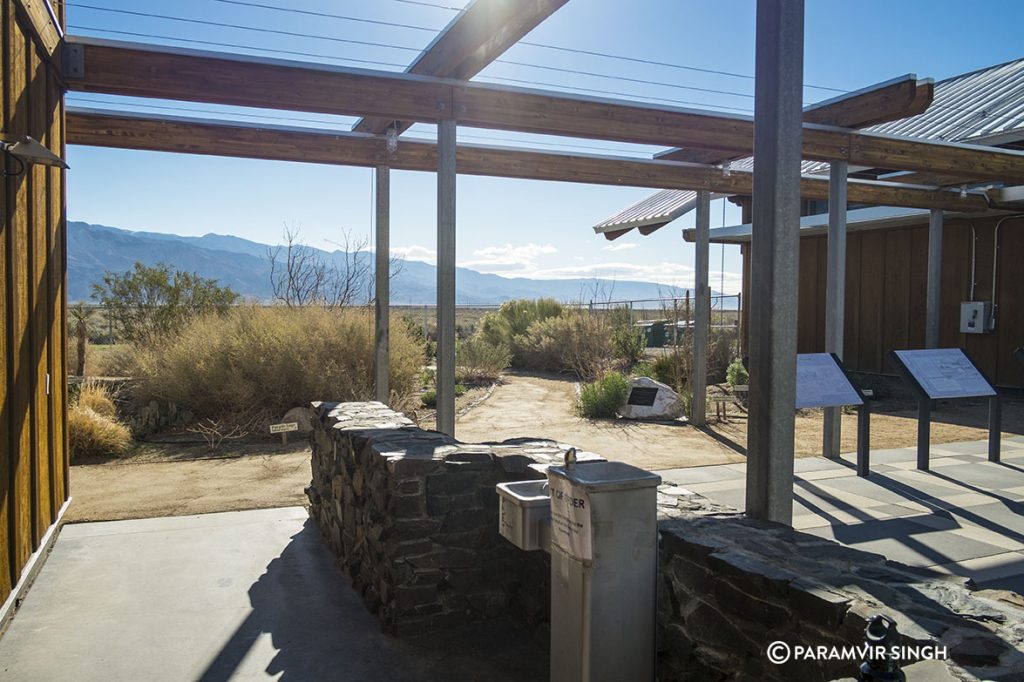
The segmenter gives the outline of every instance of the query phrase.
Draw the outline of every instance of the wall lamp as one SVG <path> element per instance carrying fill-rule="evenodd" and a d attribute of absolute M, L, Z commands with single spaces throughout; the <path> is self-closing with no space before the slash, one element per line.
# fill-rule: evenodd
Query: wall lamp
<path fill-rule="evenodd" d="M 17 175 L 24 172 L 26 165 L 39 164 L 67 169 L 69 168 L 65 161 L 34 139 L 27 135 L 16 138 L 12 136 L 0 135 L 0 149 L 18 162 L 19 169 L 13 173 L 3 171 L 1 175 Z"/>

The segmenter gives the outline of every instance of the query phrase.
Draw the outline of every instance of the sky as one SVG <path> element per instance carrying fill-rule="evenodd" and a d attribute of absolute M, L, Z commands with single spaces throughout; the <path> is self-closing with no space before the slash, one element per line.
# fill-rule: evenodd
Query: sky
<path fill-rule="evenodd" d="M 571 0 L 526 38 L 473 80 L 746 114 L 753 111 L 755 0 Z M 264 243 L 278 243 L 286 226 L 299 229 L 303 242 L 330 251 L 348 235 L 372 240 L 373 177 L 370 169 L 70 146 L 68 150 L 68 218 L 127 229 L 188 235 L 229 234 Z M 68 33 L 400 72 L 466 4 L 464 0 L 94 0 L 68 1 Z M 592 225 L 652 193 L 648 189 L 460 176 L 457 187 L 457 264 L 497 275 L 542 278 L 598 277 L 692 287 L 694 248 L 682 240 L 681 230 L 693 226 L 692 213 L 644 238 L 634 231 L 612 243 L 593 233 Z M 811 103 L 909 73 L 938 80 L 1024 56 L 1018 29 L 1024 22 L 1024 4 L 1015 0 L 977 0 L 967 5 L 949 0 L 806 0 L 804 102 Z M 436 183 L 434 173 L 391 172 L 391 249 L 404 257 L 433 262 L 436 239 Z M 356 118 L 75 93 L 67 94 L 68 105 L 295 126 L 348 129 Z M 600 141 L 508 133 L 460 127 L 459 142 L 644 157 L 661 148 Z M 740 289 L 739 248 L 711 246 L 712 289 L 733 293 Z M 740 222 L 738 207 L 719 200 L 712 207 L 712 227 Z M 419 123 L 403 136 L 433 140 L 435 127 Z"/>

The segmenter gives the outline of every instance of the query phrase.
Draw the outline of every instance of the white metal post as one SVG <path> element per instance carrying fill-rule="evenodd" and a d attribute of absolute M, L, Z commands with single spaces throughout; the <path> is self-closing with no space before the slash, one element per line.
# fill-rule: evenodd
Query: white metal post
<path fill-rule="evenodd" d="M 937 348 L 939 343 L 939 325 L 942 260 L 942 246 L 944 222 L 942 209 L 932 209 L 930 215 L 927 272 L 926 307 L 926 323 L 925 348 Z"/>

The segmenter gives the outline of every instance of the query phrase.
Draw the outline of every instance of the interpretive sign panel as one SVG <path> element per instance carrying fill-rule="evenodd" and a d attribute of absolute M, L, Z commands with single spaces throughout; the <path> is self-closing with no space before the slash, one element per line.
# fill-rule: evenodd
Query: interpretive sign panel
<path fill-rule="evenodd" d="M 939 349 L 897 350 L 892 353 L 915 381 L 929 399 L 954 398 L 983 397 L 996 395 L 995 391 L 961 349 L 957 348 Z"/>
<path fill-rule="evenodd" d="M 863 405 L 863 398 L 854 386 L 834 355 L 829 353 L 814 353 L 797 355 L 796 404 L 797 409 L 817 407 L 836 407 L 846 405 Z"/>
<path fill-rule="evenodd" d="M 552 541 L 570 556 L 576 559 L 588 561 L 593 559 L 591 510 L 589 497 L 585 490 L 573 486 L 571 482 L 558 476 L 550 476 L 551 518 Z"/>

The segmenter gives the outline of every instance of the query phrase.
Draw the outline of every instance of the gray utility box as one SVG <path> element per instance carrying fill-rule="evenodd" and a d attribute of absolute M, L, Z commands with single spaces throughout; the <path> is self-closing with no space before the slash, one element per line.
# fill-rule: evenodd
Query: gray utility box
<path fill-rule="evenodd" d="M 541 542 L 541 525 L 548 521 L 551 515 L 550 496 L 548 490 L 548 480 L 531 480 L 517 482 L 501 483 L 496 486 L 499 497 L 499 533 L 522 550 L 532 550 L 546 549 Z"/>
<path fill-rule="evenodd" d="M 652 681 L 655 677 L 655 645 L 657 542 L 656 501 L 660 476 L 621 462 L 581 462 L 548 469 L 551 499 L 551 682 L 591 682 Z"/>
<path fill-rule="evenodd" d="M 984 301 L 961 302 L 960 327 L 960 332 L 967 334 L 980 334 L 988 332 L 992 330 L 992 302 Z"/>

